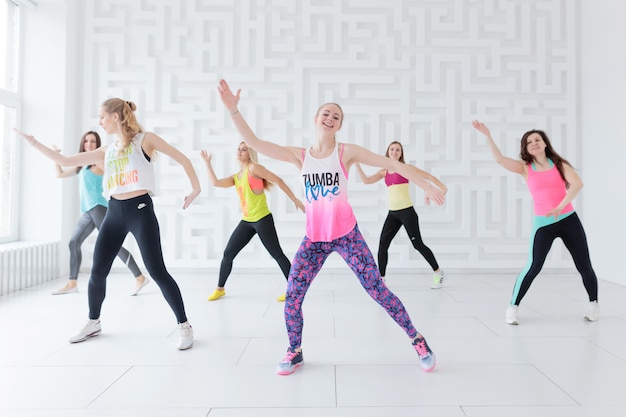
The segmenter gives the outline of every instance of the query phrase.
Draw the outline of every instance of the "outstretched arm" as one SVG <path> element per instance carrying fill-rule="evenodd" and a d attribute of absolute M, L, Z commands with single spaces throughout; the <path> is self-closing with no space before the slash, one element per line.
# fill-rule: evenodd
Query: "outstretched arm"
<path fill-rule="evenodd" d="M 420 175 L 428 181 L 435 184 L 436 187 L 445 192 L 447 192 L 447 188 L 438 178 L 431 174 L 414 166 L 410 165 L 409 166 L 417 171 L 419 175 Z"/>
<path fill-rule="evenodd" d="M 344 144 L 344 165 L 348 171 L 353 163 L 362 163 L 368 165 L 381 167 L 400 174 L 414 183 L 424 190 L 427 203 L 431 201 L 438 205 L 442 205 L 445 200 L 445 194 L 448 190 L 443 184 L 439 183 L 443 187 L 439 188 L 431 183 L 423 176 L 425 172 L 414 166 L 396 161 L 390 158 L 376 154 L 358 145 L 350 144 Z"/>
<path fill-rule="evenodd" d="M 228 84 L 225 80 L 219 80 L 218 89 L 222 102 L 231 116 L 233 122 L 240 135 L 248 145 L 260 153 L 268 156 L 274 159 L 292 163 L 299 169 L 301 168 L 301 148 L 283 146 L 270 142 L 258 138 L 249 126 L 237 107 L 240 99 L 240 94 L 241 90 L 239 89 L 236 94 L 233 94 Z"/>
<path fill-rule="evenodd" d="M 302 210 L 300 211 L 305 212 L 305 207 L 301 200 L 298 199 L 288 185 L 284 181 L 283 179 L 267 169 L 262 165 L 255 163 L 251 163 L 249 166 L 249 173 L 258 178 L 263 179 L 278 185 L 281 190 L 286 194 L 295 205 L 297 209 Z"/>
<path fill-rule="evenodd" d="M 386 170 L 382 169 L 370 176 L 367 176 L 363 170 L 358 162 L 355 165 L 358 174 L 364 184 L 372 184 L 377 182 L 385 177 L 385 171 Z"/>
<path fill-rule="evenodd" d="M 75 175 L 76 175 L 76 169 L 70 169 L 64 170 L 62 166 L 60 164 L 56 163 L 55 162 L 55 167 L 56 177 L 58 178 L 62 178 L 62 179 L 71 177 Z M 61 149 L 53 145 L 52 147 L 56 152 L 61 153 Z"/>
<path fill-rule="evenodd" d="M 512 172 L 525 176 L 526 172 L 526 165 L 523 161 L 510 158 L 503 156 L 503 155 L 493 139 L 489 130 L 486 125 L 479 121 L 476 120 L 472 121 L 472 126 L 486 137 L 490 150 L 495 161 L 504 168 Z"/>
<path fill-rule="evenodd" d="M 224 188 L 231 187 L 235 185 L 234 180 L 232 176 L 224 178 L 218 179 L 213 169 L 211 162 L 212 158 L 212 154 L 209 153 L 205 150 L 201 150 L 200 154 L 206 164 L 209 176 L 210 181 L 213 186 L 218 187 Z"/>
<path fill-rule="evenodd" d="M 95 150 L 87 152 L 83 152 L 69 156 L 66 156 L 58 152 L 53 147 L 48 147 L 37 141 L 33 135 L 27 134 L 19 130 L 14 128 L 14 132 L 20 136 L 29 144 L 49 159 L 62 166 L 84 166 L 101 163 L 104 161 L 104 153 L 105 147 L 101 147 Z"/>
<path fill-rule="evenodd" d="M 200 184 L 195 170 L 191 162 L 188 157 L 154 133 L 147 132 L 142 143 L 144 150 L 147 154 L 151 156 L 155 150 L 167 155 L 182 166 L 192 186 L 192 190 L 184 199 L 183 209 L 187 208 L 199 194 L 201 190 Z"/>

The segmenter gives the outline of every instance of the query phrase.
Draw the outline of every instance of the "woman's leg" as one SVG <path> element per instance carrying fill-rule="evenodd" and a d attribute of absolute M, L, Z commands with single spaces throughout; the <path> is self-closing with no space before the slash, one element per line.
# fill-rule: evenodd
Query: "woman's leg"
<path fill-rule="evenodd" d="M 284 253 L 280 245 L 275 226 L 272 214 L 270 214 L 254 224 L 255 229 L 261 241 L 266 249 L 278 264 L 286 280 L 288 279 L 291 266 L 291 263 Z"/>
<path fill-rule="evenodd" d="M 382 279 L 370 250 L 366 243 L 357 226 L 355 226 L 354 230 L 347 235 L 332 242 L 334 248 L 343 258 L 357 276 L 361 284 L 366 291 L 378 304 L 384 308 L 387 312 L 406 333 L 413 340 L 418 334 L 403 304 L 398 297 L 387 288 Z"/>
<path fill-rule="evenodd" d="M 526 266 L 516 279 L 510 304 L 518 306 L 529 289 L 531 284 L 542 268 L 554 240 L 557 236 L 556 229 L 557 224 L 553 223 L 542 227 L 536 228 L 535 232 L 531 238 L 531 245 L 529 253 L 530 258 Z"/>
<path fill-rule="evenodd" d="M 136 262 L 134 258 L 128 250 L 123 247 L 121 247 L 117 255 L 117 256 L 130 270 L 134 277 L 138 277 L 142 276 L 142 273 Z M 99 230 L 106 214 L 107 209 L 103 206 L 99 205 L 90 210 L 89 214 L 93 223 L 94 223 L 96 228 Z"/>
<path fill-rule="evenodd" d="M 303 323 L 302 305 L 307 291 L 329 255 L 332 251 L 330 243 L 322 242 L 312 242 L 305 236 L 294 257 L 288 281 L 284 312 L 285 319 L 290 345 L 290 349 L 295 350 L 301 348 Z"/>
<path fill-rule="evenodd" d="M 584 286 L 588 294 L 590 303 L 598 300 L 598 283 L 597 278 L 592 266 L 590 258 L 586 234 L 578 216 L 574 213 L 561 221 L 563 228 L 561 238 L 564 244 L 572 256 L 576 267 L 582 278 Z"/>
<path fill-rule="evenodd" d="M 153 203 L 149 195 L 145 194 L 122 202 L 124 217 L 129 231 L 134 235 L 140 249 L 143 261 L 150 275 L 160 288 L 164 297 L 175 315 L 179 324 L 187 322 L 182 296 L 177 283 L 166 269 L 163 258 L 158 221 L 154 212 Z M 107 214 L 103 227 L 107 222 L 109 215 Z M 143 205 L 140 210 L 137 205 Z"/>
<path fill-rule="evenodd" d="M 69 280 L 77 280 L 82 260 L 82 254 L 81 247 L 83 243 L 96 227 L 90 216 L 89 212 L 85 212 L 81 216 L 78 221 L 69 242 L 70 260 L 70 267 Z"/>
<path fill-rule="evenodd" d="M 424 257 L 434 271 L 438 271 L 439 266 L 433 253 L 430 248 L 425 245 L 422 239 L 419 226 L 419 219 L 414 207 L 411 207 L 397 212 L 395 213 L 402 223 L 414 248 Z"/>
<path fill-rule="evenodd" d="M 100 227 L 95 246 L 92 266 L 88 289 L 89 309 L 89 319 L 94 320 L 99 319 L 102 305 L 106 294 L 106 280 L 114 260 L 128 232 L 124 220 L 121 206 L 122 202 L 115 200 L 111 200 L 109 209 L 106 216 Z"/>
<path fill-rule="evenodd" d="M 239 253 L 250 241 L 256 233 L 252 223 L 243 221 L 240 221 L 232 233 L 224 251 L 220 267 L 218 283 L 218 287 L 223 289 L 230 274 L 231 273 L 234 259 Z"/>
<path fill-rule="evenodd" d="M 393 212 L 389 211 L 383 226 L 379 240 L 378 259 L 378 267 L 383 278 L 386 274 L 386 269 L 388 262 L 388 250 L 393 239 L 399 231 L 402 224 L 400 221 L 393 216 Z"/>

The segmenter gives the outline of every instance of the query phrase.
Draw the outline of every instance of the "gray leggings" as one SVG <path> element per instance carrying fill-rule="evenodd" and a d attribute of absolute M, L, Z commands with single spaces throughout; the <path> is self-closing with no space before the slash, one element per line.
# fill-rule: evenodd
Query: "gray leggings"
<path fill-rule="evenodd" d="M 100 230 L 101 225 L 105 216 L 107 210 L 105 206 L 98 205 L 88 211 L 83 213 L 78 222 L 69 243 L 70 257 L 70 271 L 69 280 L 77 280 L 82 260 L 81 246 L 94 229 Z M 135 278 L 143 274 L 142 273 L 129 251 L 122 247 L 116 255 L 127 265 Z"/>

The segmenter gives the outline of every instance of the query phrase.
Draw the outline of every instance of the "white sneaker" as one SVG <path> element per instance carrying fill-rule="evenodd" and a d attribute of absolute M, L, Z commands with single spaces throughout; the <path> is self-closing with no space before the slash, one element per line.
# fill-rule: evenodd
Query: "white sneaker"
<path fill-rule="evenodd" d="M 69 288 L 64 287 L 54 291 L 54 292 L 50 293 L 53 295 L 62 295 L 66 294 L 77 293 L 78 292 L 78 288 L 76 285 L 75 287 Z"/>
<path fill-rule="evenodd" d="M 70 337 L 69 342 L 72 343 L 76 343 L 84 341 L 91 337 L 98 336 L 101 332 L 101 324 L 100 320 L 88 320 L 82 329 Z"/>
<path fill-rule="evenodd" d="M 599 318 L 599 305 L 597 301 L 594 301 L 589 303 L 586 314 L 584 315 L 584 319 L 591 322 L 597 321 Z"/>
<path fill-rule="evenodd" d="M 430 287 L 432 289 L 438 289 L 442 288 L 444 279 L 444 272 L 445 271 L 441 270 L 439 272 L 435 272 L 433 278 L 433 282 Z"/>
<path fill-rule="evenodd" d="M 133 296 L 134 296 L 138 295 L 141 290 L 152 281 L 146 276 L 144 276 L 144 281 L 140 284 L 137 285 L 133 290 L 130 295 Z"/>
<path fill-rule="evenodd" d="M 509 305 L 507 308 L 506 313 L 505 320 L 507 324 L 513 325 L 517 325 L 519 324 L 517 316 L 518 310 L 518 306 L 514 305 Z"/>
<path fill-rule="evenodd" d="M 182 350 L 186 350 L 192 347 L 193 343 L 193 330 L 191 326 L 188 322 L 179 324 L 179 339 L 177 349 Z"/>

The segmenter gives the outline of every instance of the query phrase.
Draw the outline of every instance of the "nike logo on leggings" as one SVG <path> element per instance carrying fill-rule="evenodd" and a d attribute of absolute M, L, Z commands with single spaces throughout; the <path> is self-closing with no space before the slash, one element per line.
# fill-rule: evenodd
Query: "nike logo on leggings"
<path fill-rule="evenodd" d="M 138 210 L 142 209 L 148 205 L 145 203 L 140 203 L 137 207 Z"/>

